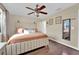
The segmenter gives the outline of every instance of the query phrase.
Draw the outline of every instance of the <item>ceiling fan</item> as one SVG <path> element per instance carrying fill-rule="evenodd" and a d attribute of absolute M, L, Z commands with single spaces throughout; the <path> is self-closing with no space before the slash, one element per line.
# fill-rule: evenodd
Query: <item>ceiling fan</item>
<path fill-rule="evenodd" d="M 47 15 L 48 13 L 43 11 L 41 11 L 47 7 L 44 5 L 40 6 L 37 4 L 35 9 L 28 7 L 25 8 L 32 10 L 33 12 L 27 14 L 30 15 L 34 13 L 36 13 L 36 16 L 39 17 L 39 14 L 43 14 Z"/>

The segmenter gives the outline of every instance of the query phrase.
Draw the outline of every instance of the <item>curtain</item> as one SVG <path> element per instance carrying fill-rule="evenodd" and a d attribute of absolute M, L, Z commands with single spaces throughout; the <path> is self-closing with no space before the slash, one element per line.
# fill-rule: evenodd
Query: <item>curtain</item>
<path fill-rule="evenodd" d="M 0 8 L 0 43 L 2 40 L 2 10 Z"/>
<path fill-rule="evenodd" d="M 0 41 L 3 41 L 1 42 L 6 41 L 6 36 L 7 38 L 6 33 L 6 11 L 1 9 L 0 12 L 1 12 L 0 16 L 0 20 L 1 24 L 0 22 L 1 26 L 1 36 L 2 36 Z"/>
<path fill-rule="evenodd" d="M 6 29 L 6 11 L 3 11 L 2 14 L 2 32 L 3 38 L 2 36 L 2 41 L 6 41 L 7 40 Z"/>

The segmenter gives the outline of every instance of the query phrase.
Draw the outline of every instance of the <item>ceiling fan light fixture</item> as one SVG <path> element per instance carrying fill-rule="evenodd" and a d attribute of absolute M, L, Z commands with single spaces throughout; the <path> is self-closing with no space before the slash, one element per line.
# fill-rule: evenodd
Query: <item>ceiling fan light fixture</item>
<path fill-rule="evenodd" d="M 35 13 L 36 17 L 39 17 L 39 14 L 42 14 L 47 15 L 48 13 L 43 11 L 41 11 L 47 7 L 45 5 L 41 5 L 37 4 L 35 9 L 28 7 L 25 8 L 32 10 L 33 12 L 27 14 L 30 15 L 34 13 Z"/>

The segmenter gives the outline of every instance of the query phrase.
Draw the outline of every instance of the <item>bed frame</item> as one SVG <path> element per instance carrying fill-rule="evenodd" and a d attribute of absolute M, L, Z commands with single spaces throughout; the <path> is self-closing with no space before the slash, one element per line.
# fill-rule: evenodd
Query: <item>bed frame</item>
<path fill-rule="evenodd" d="M 7 45 L 6 48 L 6 54 L 9 55 L 17 55 L 30 51 L 38 48 L 44 46 L 48 46 L 49 43 L 48 38 L 43 38 L 39 39 L 31 40 L 27 41 L 18 43 L 12 44 Z"/>

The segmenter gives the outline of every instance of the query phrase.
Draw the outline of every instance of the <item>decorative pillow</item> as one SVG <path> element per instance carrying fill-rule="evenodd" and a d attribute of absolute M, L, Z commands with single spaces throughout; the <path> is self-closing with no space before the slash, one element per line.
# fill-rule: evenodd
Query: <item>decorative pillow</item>
<path fill-rule="evenodd" d="M 18 34 L 23 33 L 24 33 L 24 29 L 22 28 L 18 28 L 17 32 Z"/>

